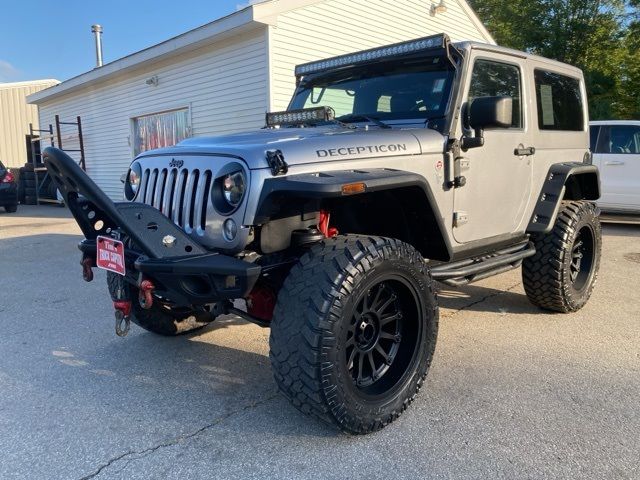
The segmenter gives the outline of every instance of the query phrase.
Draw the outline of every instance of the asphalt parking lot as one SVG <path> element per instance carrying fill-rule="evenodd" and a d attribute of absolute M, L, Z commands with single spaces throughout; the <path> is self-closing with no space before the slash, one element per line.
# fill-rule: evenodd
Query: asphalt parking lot
<path fill-rule="evenodd" d="M 79 231 L 66 210 L 53 207 L 21 207 L 17 214 L 0 214 L 0 478 L 59 479 L 104 478 L 290 478 L 383 479 L 398 478 L 640 478 L 640 225 L 606 225 L 600 277 L 593 298 L 584 310 L 572 315 L 545 314 L 530 305 L 523 293 L 519 270 L 459 289 L 442 288 L 440 336 L 434 362 L 425 387 L 414 404 L 398 421 L 377 434 L 364 437 L 345 436 L 299 414 L 277 393 L 268 362 L 268 331 L 230 316 L 197 333 L 179 338 L 161 338 L 133 326 L 128 338 L 115 336 L 113 314 L 102 271 L 90 285 L 82 281 L 78 249 Z"/>

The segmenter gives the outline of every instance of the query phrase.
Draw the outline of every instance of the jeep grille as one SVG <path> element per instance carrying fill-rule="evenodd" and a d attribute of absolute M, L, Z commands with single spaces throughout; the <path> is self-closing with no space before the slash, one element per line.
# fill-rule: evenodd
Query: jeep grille
<path fill-rule="evenodd" d="M 203 236 L 206 225 L 206 215 L 212 176 L 210 169 L 201 171 L 197 169 L 192 170 L 184 169 L 144 169 L 139 190 L 136 200 L 155 207 L 171 219 L 188 233 L 195 232 Z"/>

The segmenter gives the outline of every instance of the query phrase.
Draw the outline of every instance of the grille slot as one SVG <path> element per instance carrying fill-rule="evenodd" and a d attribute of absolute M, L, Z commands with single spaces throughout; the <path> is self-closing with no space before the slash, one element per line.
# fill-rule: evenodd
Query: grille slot
<path fill-rule="evenodd" d="M 209 170 L 192 169 L 155 169 L 145 169 L 142 174 L 140 189 L 137 199 L 158 209 L 188 233 L 195 232 L 199 235 L 203 235 L 206 227 L 206 215 L 213 173 Z"/>
<path fill-rule="evenodd" d="M 202 189 L 200 184 L 198 187 L 198 194 L 202 196 L 196 200 L 197 210 L 196 218 L 199 222 L 199 227 L 203 234 L 206 226 L 206 216 L 207 206 L 209 203 L 209 198 L 211 185 L 212 173 L 209 171 L 205 171 L 201 179 Z"/>

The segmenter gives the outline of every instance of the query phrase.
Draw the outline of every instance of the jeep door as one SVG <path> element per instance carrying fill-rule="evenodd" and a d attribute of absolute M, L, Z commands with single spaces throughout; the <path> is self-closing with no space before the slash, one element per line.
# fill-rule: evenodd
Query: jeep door
<path fill-rule="evenodd" d="M 464 85 L 462 104 L 464 113 L 477 97 L 507 96 L 513 99 L 512 125 L 508 128 L 487 129 L 484 133 L 484 146 L 472 149 L 462 153 L 461 174 L 466 180 L 466 184 L 454 190 L 454 238 L 459 244 L 497 237 L 507 237 L 524 228 L 525 216 L 531 192 L 531 155 L 516 155 L 516 150 L 531 147 L 529 103 L 525 101 L 529 96 L 525 79 L 525 60 L 514 56 L 472 50 L 469 64 L 472 69 Z M 464 114 L 460 134 L 473 136 Z"/>
<path fill-rule="evenodd" d="M 614 210 L 640 210 L 640 125 L 628 124 L 616 124 L 614 125 L 601 125 L 594 155 L 594 162 L 600 170 L 601 188 L 601 197 L 598 203 L 602 208 Z"/>

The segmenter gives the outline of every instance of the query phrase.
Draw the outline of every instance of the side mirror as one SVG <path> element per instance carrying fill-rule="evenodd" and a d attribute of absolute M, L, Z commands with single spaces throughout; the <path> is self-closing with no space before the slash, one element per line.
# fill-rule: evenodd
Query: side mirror
<path fill-rule="evenodd" d="M 497 96 L 495 97 L 480 97 L 473 100 L 469 109 L 468 122 L 469 126 L 475 130 L 475 137 L 463 137 L 462 142 L 462 149 L 467 150 L 471 148 L 476 148 L 484 145 L 484 130 L 488 128 L 508 128 L 512 126 L 513 106 L 513 97 Z"/>

